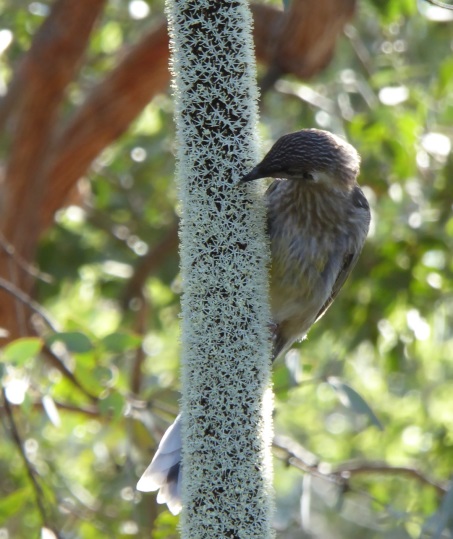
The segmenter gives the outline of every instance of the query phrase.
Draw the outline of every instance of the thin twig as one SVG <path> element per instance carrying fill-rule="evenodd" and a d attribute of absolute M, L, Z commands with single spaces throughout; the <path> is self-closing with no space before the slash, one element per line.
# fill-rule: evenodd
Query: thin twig
<path fill-rule="evenodd" d="M 332 469 L 331 474 L 346 478 L 358 475 L 364 473 L 373 473 L 389 475 L 404 475 L 413 478 L 426 485 L 433 487 L 441 497 L 448 491 L 448 484 L 443 484 L 432 479 L 427 476 L 419 470 L 413 467 L 407 466 L 393 466 L 384 462 L 362 461 L 348 461 Z"/>
<path fill-rule="evenodd" d="M 48 524 L 48 519 L 43 499 L 45 498 L 41 487 L 37 479 L 37 473 L 32 464 L 27 457 L 23 445 L 12 411 L 10 404 L 6 395 L 6 391 L 2 387 L 2 394 L 5 410 L 9 425 L 9 430 L 12 438 L 22 458 L 26 470 L 34 491 L 36 503 L 40 514 L 43 525 L 50 528 Z"/>
<path fill-rule="evenodd" d="M 55 323 L 43 307 L 9 281 L 0 277 L 0 288 L 2 288 L 24 304 L 31 310 L 40 316 L 54 333 L 60 332 Z M 84 387 L 70 370 L 66 366 L 64 363 L 49 347 L 46 346 L 42 349 L 51 364 L 56 368 L 74 385 L 86 396 L 93 401 L 98 401 L 97 397 L 84 388 Z"/>
<path fill-rule="evenodd" d="M 333 482 L 342 487 L 349 486 L 349 479 L 357 475 L 365 473 L 373 474 L 400 475 L 404 475 L 412 478 L 435 489 L 438 494 L 442 496 L 448 491 L 448 485 L 436 481 L 430 478 L 420 471 L 413 467 L 399 466 L 392 466 L 384 462 L 368 461 L 348 461 L 336 466 L 320 461 L 317 457 L 295 442 L 284 437 L 276 437 L 274 439 L 273 446 L 279 453 L 279 458 L 284 460 L 289 464 L 299 469 L 316 477 L 324 479 Z"/>
<path fill-rule="evenodd" d="M 59 331 L 55 323 L 50 316 L 42 306 L 35 301 L 27 294 L 21 290 L 12 283 L 4 278 L 0 277 L 0 288 L 5 290 L 25 305 L 31 310 L 39 315 L 53 332 L 58 333 Z"/>
<path fill-rule="evenodd" d="M 37 268 L 33 265 L 29 263 L 19 254 L 15 248 L 11 243 L 7 241 L 3 234 L 0 231 L 0 246 L 8 256 L 10 256 L 21 269 L 25 272 L 31 276 L 36 278 L 46 283 L 52 283 L 53 281 L 52 276 L 46 273 L 42 272 Z"/>
<path fill-rule="evenodd" d="M 63 360 L 50 348 L 47 346 L 43 346 L 43 352 L 48 362 L 52 365 L 59 371 L 76 387 L 80 390 L 83 395 L 84 395 L 93 402 L 98 402 L 98 397 L 89 392 L 82 384 L 74 374 L 65 364 Z"/>
<path fill-rule="evenodd" d="M 79 406 L 72 404 L 58 401 L 54 400 L 55 406 L 60 410 L 67 412 L 75 413 L 92 417 L 102 417 L 98 407 L 92 405 L 84 406 Z M 42 401 L 42 398 L 33 402 L 32 405 L 33 409 L 36 410 L 42 411 L 44 408 Z M 20 406 L 9 403 L 10 408 L 15 408 Z M 0 407 L 0 416 L 2 413 L 2 407 Z"/>

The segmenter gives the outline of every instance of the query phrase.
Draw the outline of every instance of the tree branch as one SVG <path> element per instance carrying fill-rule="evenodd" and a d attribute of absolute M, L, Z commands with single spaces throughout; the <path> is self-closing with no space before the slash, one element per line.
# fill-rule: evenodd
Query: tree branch
<path fill-rule="evenodd" d="M 404 475 L 414 479 L 421 483 L 434 488 L 439 495 L 442 496 L 448 491 L 448 485 L 434 480 L 415 468 L 404 466 L 392 466 L 384 462 L 360 460 L 348 461 L 338 465 L 333 465 L 323 462 L 321 463 L 317 457 L 295 442 L 285 437 L 275 436 L 273 446 L 279 454 L 278 457 L 302 471 L 333 482 L 344 487 L 352 477 L 362 474 Z"/>
<path fill-rule="evenodd" d="M 56 533 L 55 529 L 49 523 L 44 501 L 44 494 L 37 478 L 38 474 L 32 464 L 27 457 L 14 417 L 10 404 L 7 398 L 5 389 L 2 387 L 2 394 L 3 406 L 5 410 L 9 426 L 9 431 L 13 441 L 16 446 L 24 464 L 28 476 L 34 491 L 36 504 L 41 517 L 42 524 Z"/>
<path fill-rule="evenodd" d="M 34 265 L 29 263 L 20 255 L 12 244 L 8 242 L 0 231 L 0 246 L 4 253 L 13 259 L 15 265 L 21 269 L 29 275 L 46 283 L 52 283 L 53 281 L 52 276 L 48 274 L 42 272 Z"/>
<path fill-rule="evenodd" d="M 271 34 L 267 36 L 267 62 L 269 70 L 262 84 L 264 90 L 271 86 L 282 74 L 289 73 L 306 80 L 325 68 L 332 58 L 337 40 L 341 34 L 345 25 L 353 16 L 357 0 L 345 0 L 341 2 L 334 0 L 299 0 L 291 2 L 289 10 L 280 16 L 280 24 L 273 24 Z"/>
<path fill-rule="evenodd" d="M 41 305 L 35 301 L 28 295 L 16 287 L 15 285 L 0 277 L 0 288 L 3 289 L 17 299 L 29 309 L 40 316 L 51 330 L 55 333 L 59 333 L 59 330 L 49 315 Z M 86 396 L 93 401 L 97 401 L 97 397 L 88 392 L 84 387 L 70 370 L 66 366 L 62 360 L 48 347 L 44 346 L 43 351 L 50 364 L 51 364 L 58 370 L 74 385 Z"/>
<path fill-rule="evenodd" d="M 37 214 L 40 196 L 47 182 L 44 172 L 45 156 L 53 137 L 57 114 L 67 85 L 72 81 L 88 42 L 93 26 L 104 5 L 105 0 L 93 0 L 88 3 L 77 0 L 57 0 L 51 12 L 35 36 L 30 50 L 19 66 L 15 78 L 20 80 L 20 84 L 13 81 L 11 86 L 19 95 L 16 102 L 14 127 L 6 173 L 4 188 L 6 199 L 2 221 L 4 236 L 17 247 L 25 242 L 32 243 L 32 239 L 24 239 L 24 236 L 35 236 L 38 232 L 30 234 L 33 216 Z M 27 219 L 17 220 L 17 214 L 27 215 Z M 33 191 L 33 197 L 28 194 Z"/>
<path fill-rule="evenodd" d="M 48 180 L 53 189 L 48 190 L 41 214 L 41 227 L 46 228 L 51 224 L 55 211 L 60 208 L 78 179 L 84 174 L 91 163 L 100 152 L 126 131 L 130 124 L 156 94 L 165 90 L 169 80 L 168 65 L 168 39 L 165 23 L 161 24 L 146 36 L 125 55 L 117 67 L 96 87 L 92 91 L 81 106 L 74 114 L 57 138 L 52 150 L 48 171 Z"/>
<path fill-rule="evenodd" d="M 34 37 L 31 48 L 18 66 L 5 101 L 10 106 L 14 106 L 14 121 L 12 125 L 8 159 L 5 176 L 0 185 L 1 195 L 0 228 L 3 236 L 9 244 L 13 245 L 16 253 L 27 262 L 34 259 L 36 246 L 40 233 L 39 221 L 41 208 L 48 179 L 46 172 L 46 157 L 55 133 L 58 111 L 67 85 L 73 80 L 94 24 L 106 0 L 93 0 L 89 3 L 76 0 L 58 0 L 53 4 L 52 11 Z M 12 337 L 29 333 L 30 328 L 21 304 L 0 291 L 0 324 L 8 329 Z M 31 289 L 33 278 L 5 252 L 0 252 L 0 276 L 14 282 L 14 285 L 27 291 Z"/>
<path fill-rule="evenodd" d="M 59 330 L 49 314 L 45 310 L 40 304 L 35 301 L 27 294 L 21 290 L 12 283 L 5 279 L 0 276 L 0 289 L 3 289 L 24 305 L 26 306 L 32 311 L 39 315 L 53 332 L 58 333 Z"/>

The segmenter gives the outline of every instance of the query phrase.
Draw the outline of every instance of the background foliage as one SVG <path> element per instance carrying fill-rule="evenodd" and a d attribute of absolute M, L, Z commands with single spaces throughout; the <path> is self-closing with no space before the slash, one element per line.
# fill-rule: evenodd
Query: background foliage
<path fill-rule="evenodd" d="M 453 163 L 451 149 L 453 109 L 453 25 L 446 12 L 411 0 L 361 0 L 329 66 L 308 83 L 285 75 L 262 94 L 261 127 L 264 149 L 281 134 L 309 126 L 319 126 L 345 135 L 358 149 L 363 159 L 360 181 L 373 208 L 373 228 L 357 268 L 336 303 L 302 343 L 275 367 L 275 483 L 277 499 L 275 522 L 278 538 L 382 538 L 453 537 L 453 513 L 449 481 L 453 468 Z M 34 293 L 38 311 L 47 313 L 49 324 L 36 314 L 39 337 L 25 337 L 3 347 L 0 368 L 4 393 L 0 412 L 3 430 L 0 448 L 0 538 L 41 537 L 177 537 L 177 519 L 155 503 L 155 496 L 136 493 L 135 484 L 178 406 L 179 294 L 177 239 L 177 197 L 173 180 L 174 132 L 170 94 L 161 94 L 149 104 L 128 131 L 97 158 L 81 185 L 82 197 L 56 215 L 55 223 L 40 241 L 37 264 L 44 275 Z M 69 88 L 64 113 L 70 114 L 94 81 L 104 77 L 130 44 L 163 13 L 161 1 L 108 2 L 78 77 Z M 0 85 L 7 86 L 13 68 L 48 13 L 47 2 L 1 0 L 0 43 L 13 39 L 0 58 Z M 5 140 L 0 138 L 2 156 L 9 152 Z M 54 366 L 64 364 L 67 374 Z"/>

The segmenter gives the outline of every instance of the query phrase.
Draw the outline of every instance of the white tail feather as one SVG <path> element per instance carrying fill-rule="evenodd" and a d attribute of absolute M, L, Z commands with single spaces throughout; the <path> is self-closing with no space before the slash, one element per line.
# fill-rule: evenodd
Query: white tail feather
<path fill-rule="evenodd" d="M 174 422 L 167 430 L 162 438 L 157 450 L 151 463 L 145 471 L 137 484 L 137 489 L 144 492 L 159 490 L 157 498 L 157 503 L 166 503 L 170 511 L 175 515 L 179 513 L 181 509 L 180 484 L 180 471 L 182 442 L 181 435 L 181 415 L 179 414 Z"/>

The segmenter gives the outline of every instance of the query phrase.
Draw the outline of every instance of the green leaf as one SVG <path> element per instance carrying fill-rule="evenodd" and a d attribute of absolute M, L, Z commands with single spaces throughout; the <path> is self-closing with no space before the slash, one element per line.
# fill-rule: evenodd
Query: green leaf
<path fill-rule="evenodd" d="M 20 338 L 5 346 L 2 353 L 2 360 L 17 365 L 21 365 L 38 354 L 42 347 L 43 342 L 40 338 L 32 337 L 30 338 Z"/>
<path fill-rule="evenodd" d="M 108 335 L 103 338 L 101 342 L 108 351 L 116 353 L 121 353 L 133 349 L 138 348 L 142 342 L 142 338 L 139 336 L 134 334 L 122 332 L 117 332 Z"/>
<path fill-rule="evenodd" d="M 22 507 L 27 501 L 30 495 L 30 488 L 23 488 L 12 493 L 6 496 L 2 496 L 0 500 L 0 522 L 4 523 L 6 520 L 15 515 L 19 515 Z"/>
<path fill-rule="evenodd" d="M 383 430 L 383 427 L 374 412 L 364 399 L 351 387 L 335 377 L 330 377 L 326 380 L 332 388 L 336 391 L 342 404 L 352 410 L 356 413 L 362 415 L 366 415 L 370 420 L 379 430 Z"/>
<path fill-rule="evenodd" d="M 288 397 L 288 393 L 291 387 L 295 385 L 292 379 L 291 375 L 289 371 L 284 364 L 279 364 L 274 370 L 272 379 L 273 381 L 273 390 L 276 397 L 281 400 L 286 400 Z"/>
<path fill-rule="evenodd" d="M 124 409 L 125 401 L 124 397 L 117 392 L 108 392 L 105 397 L 102 397 L 99 401 L 98 406 L 101 414 L 111 416 L 115 419 L 121 418 Z"/>
<path fill-rule="evenodd" d="M 169 511 L 162 511 L 157 517 L 154 521 L 153 526 L 152 535 L 152 539 L 167 539 L 177 537 L 179 536 L 178 531 L 178 524 L 179 520 L 177 516 L 172 515 Z"/>
<path fill-rule="evenodd" d="M 117 369 L 113 365 L 109 367 L 100 365 L 93 369 L 93 375 L 99 383 L 103 386 L 109 386 L 111 387 L 118 378 L 118 373 Z"/>
<path fill-rule="evenodd" d="M 88 352 L 93 349 L 93 345 L 90 339 L 83 333 L 74 331 L 75 332 L 63 332 L 52 335 L 46 342 L 50 345 L 56 342 L 62 342 L 67 348 L 70 352 L 77 353 L 84 353 Z"/>

